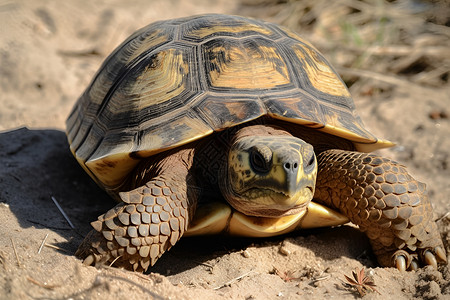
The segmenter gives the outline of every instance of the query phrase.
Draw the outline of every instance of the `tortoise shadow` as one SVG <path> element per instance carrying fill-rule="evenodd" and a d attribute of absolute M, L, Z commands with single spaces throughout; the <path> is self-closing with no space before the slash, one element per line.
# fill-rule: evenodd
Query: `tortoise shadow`
<path fill-rule="evenodd" d="M 254 247 L 259 248 L 266 247 L 277 246 L 287 239 L 292 243 L 298 246 L 307 248 L 313 252 L 316 256 L 329 261 L 344 257 L 356 259 L 364 265 L 368 267 L 377 267 L 376 259 L 372 252 L 368 238 L 360 231 L 356 228 L 351 226 L 344 225 L 336 228 L 322 228 L 303 230 L 279 236 L 264 238 L 249 238 L 225 236 L 205 236 L 184 238 L 179 241 L 177 245 L 164 254 L 152 268 L 147 272 L 155 272 L 164 275 L 177 275 L 200 265 L 210 266 L 207 262 L 233 252 L 240 252 L 249 247 Z"/>
<path fill-rule="evenodd" d="M 59 130 L 47 129 L 29 129 L 24 127 L 0 133 L 0 196 L 0 201 L 8 205 L 11 211 L 15 215 L 20 226 L 25 229 L 33 227 L 39 229 L 49 229 L 58 233 L 70 242 L 57 245 L 70 254 L 74 253 L 83 237 L 90 229 L 89 222 L 94 220 L 100 215 L 115 205 L 112 199 L 95 184 L 78 164 L 70 152 L 65 133 Z M 71 228 L 54 203 L 52 197 L 58 201 L 75 228 Z"/>
<path fill-rule="evenodd" d="M 0 201 L 7 204 L 22 228 L 48 229 L 58 233 L 69 242 L 56 244 L 65 251 L 58 251 L 65 255 L 73 255 L 83 238 L 91 229 L 90 222 L 117 204 L 91 180 L 75 160 L 69 149 L 65 133 L 59 130 L 19 128 L 0 133 Z M 221 236 L 193 237 L 181 239 L 176 246 L 166 253 L 162 257 L 149 271 L 164 274 L 177 274 L 193 268 L 210 260 L 232 252 L 243 250 L 250 246 L 261 247 L 278 244 L 288 237 L 295 243 L 307 247 L 326 260 L 331 260 L 341 256 L 356 257 L 365 249 L 369 248 L 367 238 L 356 229 L 346 226 L 340 228 L 308 230 L 270 238 L 241 238 Z M 52 196 L 56 199 L 74 225 L 75 229 L 71 228 L 52 200 Z M 341 246 L 332 248 L 340 250 L 336 252 L 324 251 L 320 243 L 332 243 Z"/>

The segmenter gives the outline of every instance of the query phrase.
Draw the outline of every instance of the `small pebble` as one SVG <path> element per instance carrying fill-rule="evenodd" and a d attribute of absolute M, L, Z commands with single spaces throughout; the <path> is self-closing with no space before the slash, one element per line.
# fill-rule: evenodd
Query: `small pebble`
<path fill-rule="evenodd" d="M 291 253 L 292 252 L 283 245 L 281 245 L 279 249 L 279 251 L 282 255 L 289 256 Z"/>
<path fill-rule="evenodd" d="M 433 111 L 429 113 L 429 118 L 435 120 L 444 119 L 448 119 L 449 117 L 449 116 L 446 111 L 442 110 L 433 110 Z"/>
<path fill-rule="evenodd" d="M 249 258 L 250 256 L 250 252 L 249 254 L 248 250 L 244 250 L 241 252 L 242 256 L 246 257 L 244 258 Z"/>

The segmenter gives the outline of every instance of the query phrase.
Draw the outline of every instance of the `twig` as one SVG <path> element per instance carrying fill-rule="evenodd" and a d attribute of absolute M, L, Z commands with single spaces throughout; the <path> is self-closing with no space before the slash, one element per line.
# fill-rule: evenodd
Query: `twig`
<path fill-rule="evenodd" d="M 415 82 L 421 84 L 426 83 L 424 84 L 433 85 L 439 85 L 440 79 L 443 76 L 448 72 L 448 67 L 446 66 L 441 66 L 427 72 L 422 72 L 413 76 L 412 77 L 411 79 Z"/>
<path fill-rule="evenodd" d="M 356 258 L 358 260 L 363 257 L 366 256 L 367 256 L 367 250 L 363 250 Z"/>
<path fill-rule="evenodd" d="M 434 222 L 438 222 L 441 221 L 446 218 L 450 215 L 450 211 L 448 212 L 447 212 L 442 216 L 435 220 L 437 221 Z"/>
<path fill-rule="evenodd" d="M 63 227 L 59 227 L 51 226 L 47 224 L 46 224 L 31 220 L 32 219 L 26 219 L 26 221 L 27 221 L 34 224 L 42 226 L 48 229 L 59 230 L 72 230 L 72 228 Z"/>
<path fill-rule="evenodd" d="M 447 47 L 434 45 L 432 46 L 423 47 L 415 48 L 414 46 L 398 45 L 395 46 L 374 46 L 368 49 L 371 54 L 384 56 L 385 55 L 398 56 L 402 56 L 411 55 L 413 52 L 422 56 L 438 58 L 439 59 L 450 59 L 450 54 Z"/>
<path fill-rule="evenodd" d="M 161 296 L 141 285 L 129 279 L 118 276 L 101 274 L 102 275 L 97 275 L 97 278 L 101 277 L 119 280 L 130 284 L 140 289 L 145 293 L 149 294 L 150 295 L 155 299 L 159 299 L 163 300 L 165 299 Z"/>
<path fill-rule="evenodd" d="M 41 283 L 34 279 L 30 277 L 27 277 L 27 280 L 41 287 L 52 290 L 53 289 L 60 286 L 61 285 L 48 285 L 45 283 Z"/>
<path fill-rule="evenodd" d="M 51 244 L 44 244 L 44 246 L 55 249 L 68 253 L 69 253 L 71 252 L 67 250 Z"/>
<path fill-rule="evenodd" d="M 206 263 L 207 262 L 194 261 L 194 262 L 207 267 L 212 268 L 213 268 L 213 265 Z"/>
<path fill-rule="evenodd" d="M 392 84 L 400 86 L 408 86 L 412 84 L 412 83 L 406 80 L 399 77 L 385 74 L 383 74 L 371 71 L 359 69 L 354 69 L 342 67 L 338 67 L 337 69 L 339 73 L 344 75 L 351 76 L 355 76 L 368 78 L 380 81 L 385 83 Z"/>
<path fill-rule="evenodd" d="M 0 264 L 2 264 L 4 269 L 5 269 L 6 272 L 6 264 L 5 255 L 3 251 L 0 251 Z"/>
<path fill-rule="evenodd" d="M 223 287 L 230 285 L 235 282 L 247 276 L 255 270 L 250 270 L 250 271 L 243 274 L 235 278 L 234 278 L 227 282 L 221 285 L 214 288 L 212 289 L 217 290 Z"/>
<path fill-rule="evenodd" d="M 43 247 L 46 241 L 46 238 L 47 240 L 49 234 L 47 233 L 42 242 L 39 248 L 38 253 L 39 254 L 40 254 Z"/>
<path fill-rule="evenodd" d="M 117 256 L 109 265 L 109 267 L 112 267 L 115 262 L 120 258 L 123 256 L 121 255 Z"/>
<path fill-rule="evenodd" d="M 409 89 L 415 89 L 419 92 L 429 93 L 433 91 L 432 89 L 417 85 L 413 82 L 409 81 L 397 76 L 379 73 L 366 70 L 357 69 L 353 69 L 341 67 L 337 68 L 337 70 L 341 75 L 354 76 L 369 78 L 375 80 L 385 83 L 402 87 L 405 87 Z"/>
<path fill-rule="evenodd" d="M 98 275 L 91 286 L 85 289 L 60 299 L 73 299 L 84 298 L 82 299 L 86 298 L 82 296 L 92 291 L 97 288 L 101 287 L 102 285 L 105 286 L 105 283 L 103 283 L 98 280 Z M 41 284 L 33 279 L 28 277 L 27 279 L 31 282 L 32 282 L 40 286 L 42 286 Z M 31 299 L 44 299 L 44 298 L 36 298 L 31 295 L 25 291 Z M 56 285 L 51 288 L 57 287 Z M 48 287 L 44 286 L 42 287 L 46 288 Z M 46 298 L 45 299 L 49 299 L 50 298 Z M 88 299 L 90 299 L 89 296 Z"/>
<path fill-rule="evenodd" d="M 71 228 L 74 229 L 76 228 L 74 226 L 62 208 L 59 204 L 57 200 L 52 196 L 51 197 L 51 198 L 61 213 L 68 223 Z"/>
<path fill-rule="evenodd" d="M 91 48 L 93 49 L 88 49 L 76 51 L 71 51 L 59 50 L 58 53 L 59 55 L 71 57 L 82 57 L 95 56 L 99 56 L 102 54 L 95 48 Z"/>
<path fill-rule="evenodd" d="M 400 45 L 384 46 L 376 45 L 364 48 L 355 46 L 341 45 L 341 50 L 347 50 L 352 52 L 356 52 L 357 54 L 368 53 L 371 55 L 380 56 L 409 56 L 413 54 L 417 54 L 421 56 L 437 58 L 442 60 L 450 58 L 450 54 L 447 47 L 438 45 L 428 46 Z M 311 37 L 310 40 L 314 40 L 314 45 L 319 45 L 323 49 L 332 49 L 336 47 L 335 43 L 330 42 L 324 39 L 315 37 Z"/>
<path fill-rule="evenodd" d="M 318 276 L 320 277 L 315 278 L 312 280 L 311 280 L 310 284 L 313 284 L 320 281 L 329 279 L 332 276 L 328 274 L 329 275 Z"/>
<path fill-rule="evenodd" d="M 14 253 L 17 261 L 17 263 L 20 268 L 22 267 L 19 259 L 15 245 L 13 240 L 10 236 L 10 240 L 12 244 Z"/>

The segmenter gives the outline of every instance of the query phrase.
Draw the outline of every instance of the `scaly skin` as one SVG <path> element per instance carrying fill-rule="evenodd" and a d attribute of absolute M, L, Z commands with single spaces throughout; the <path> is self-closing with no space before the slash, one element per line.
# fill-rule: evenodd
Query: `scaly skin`
<path fill-rule="evenodd" d="M 415 269 L 420 265 L 432 265 L 436 267 L 438 261 L 446 261 L 446 256 L 441 238 L 433 217 L 431 204 L 427 196 L 424 184 L 417 181 L 408 174 L 405 167 L 391 160 L 370 154 L 338 150 L 327 150 L 318 155 L 319 170 L 314 198 L 317 201 L 334 208 L 349 217 L 351 221 L 359 226 L 361 230 L 367 234 L 380 264 L 384 266 L 396 266 L 399 270 Z"/>
<path fill-rule="evenodd" d="M 115 266 L 136 271 L 145 271 L 149 266 L 153 266 L 159 257 L 179 240 L 187 229 L 196 207 L 196 191 L 189 190 L 188 185 L 193 183 L 192 179 L 185 164 L 190 158 L 190 150 L 182 150 L 166 157 L 157 164 L 148 166 L 144 165 L 136 170 L 137 178 L 133 179 L 132 185 L 138 187 L 130 191 L 118 193 L 122 202 L 91 223 L 94 229 L 87 236 L 77 250 L 76 255 L 84 260 L 84 264 L 91 265 L 113 264 Z M 145 183 L 147 177 L 152 179 Z M 155 177 L 154 172 L 159 174 Z"/>

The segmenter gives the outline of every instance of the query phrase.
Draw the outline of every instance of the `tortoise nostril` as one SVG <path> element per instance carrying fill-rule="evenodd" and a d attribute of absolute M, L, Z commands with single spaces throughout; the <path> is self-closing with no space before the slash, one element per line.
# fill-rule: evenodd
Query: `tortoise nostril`
<path fill-rule="evenodd" d="M 287 161 L 284 165 L 285 170 L 288 171 L 296 171 L 298 167 L 298 163 L 296 162 L 292 163 L 288 162 Z"/>

